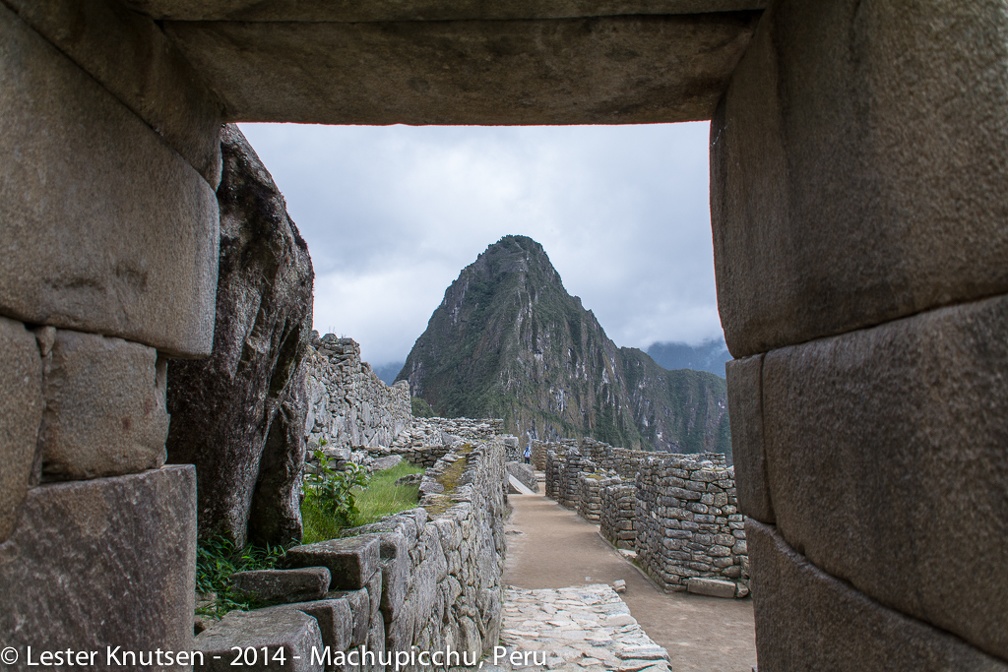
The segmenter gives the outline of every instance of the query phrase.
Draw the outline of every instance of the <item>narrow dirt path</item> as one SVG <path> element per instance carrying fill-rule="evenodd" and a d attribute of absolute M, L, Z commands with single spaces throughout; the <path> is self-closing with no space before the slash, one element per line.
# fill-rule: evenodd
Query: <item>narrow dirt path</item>
<path fill-rule="evenodd" d="M 514 511 L 507 525 L 508 554 L 504 577 L 505 583 L 522 588 L 558 588 L 626 580 L 627 590 L 622 596 L 635 618 L 654 641 L 668 650 L 671 669 L 677 672 L 750 672 L 756 661 L 752 600 L 728 600 L 681 593 L 664 594 L 597 534 L 597 526 L 582 519 L 574 512 L 541 495 L 511 495 L 509 499 Z"/>

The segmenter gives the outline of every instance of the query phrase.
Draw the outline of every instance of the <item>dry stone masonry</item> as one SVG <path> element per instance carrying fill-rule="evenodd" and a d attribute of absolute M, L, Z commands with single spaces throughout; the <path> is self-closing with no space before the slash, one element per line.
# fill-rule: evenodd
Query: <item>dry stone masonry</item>
<path fill-rule="evenodd" d="M 637 535 L 636 512 L 636 488 L 633 484 L 623 483 L 619 477 L 605 480 L 600 489 L 600 534 L 617 548 L 634 550 L 636 543 Z"/>
<path fill-rule="evenodd" d="M 367 362 L 362 361 L 359 344 L 349 338 L 340 338 L 328 333 L 320 338 L 313 331 L 312 350 L 309 354 L 309 409 L 304 429 L 310 444 L 339 450 L 353 448 L 388 447 L 403 430 L 409 427 L 412 419 L 409 386 L 404 381 L 389 386 L 379 379 Z"/>
<path fill-rule="evenodd" d="M 385 518 L 380 522 L 350 531 L 347 537 L 289 549 L 285 561 L 289 569 L 239 574 L 232 580 L 260 600 L 286 603 L 251 612 L 232 612 L 196 637 L 196 648 L 208 656 L 229 654 L 232 646 L 279 648 L 308 662 L 313 653 L 329 649 L 334 656 L 313 669 L 394 669 L 389 654 L 416 651 L 458 651 L 471 663 L 498 644 L 503 610 L 502 578 L 505 549 L 504 443 L 502 436 L 474 443 L 459 441 L 423 475 L 420 507 Z M 368 664 L 343 666 L 337 654 L 354 651 Z M 416 661 L 398 667 L 409 672 L 432 668 Z M 368 659 L 361 646 L 374 657 Z"/>
<path fill-rule="evenodd" d="M 693 588 L 692 578 L 719 578 L 736 584 L 735 595 L 742 598 L 749 594 L 749 563 L 742 514 L 738 513 L 733 468 L 707 461 L 697 462 L 677 456 L 655 456 L 642 463 L 636 479 L 635 525 L 637 562 L 665 589 Z"/>
<path fill-rule="evenodd" d="M 569 441 L 546 445 L 546 495 L 575 510 L 585 519 L 600 523 L 600 533 L 616 547 L 634 552 L 638 563 L 664 590 L 686 590 L 740 597 L 749 595 L 749 562 L 742 514 L 738 512 L 734 468 L 726 466 L 723 454 L 681 455 L 626 450 L 584 438 L 577 447 Z"/>

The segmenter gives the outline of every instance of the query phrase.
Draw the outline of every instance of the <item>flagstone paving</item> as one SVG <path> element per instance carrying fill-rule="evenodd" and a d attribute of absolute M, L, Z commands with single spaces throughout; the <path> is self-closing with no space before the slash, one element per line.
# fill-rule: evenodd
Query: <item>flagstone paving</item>
<path fill-rule="evenodd" d="M 566 670 L 636 672 L 665 672 L 669 671 L 667 651 L 650 638 L 631 615 L 627 606 L 610 586 L 601 584 L 552 589 L 525 589 L 509 587 L 506 592 L 501 643 L 506 649 L 507 659 L 498 652 L 495 661 L 499 669 L 538 672 L 545 670 Z"/>

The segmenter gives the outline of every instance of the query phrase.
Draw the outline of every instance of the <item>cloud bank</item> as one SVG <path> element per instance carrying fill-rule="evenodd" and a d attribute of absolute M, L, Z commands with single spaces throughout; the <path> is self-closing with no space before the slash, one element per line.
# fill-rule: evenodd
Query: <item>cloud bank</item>
<path fill-rule="evenodd" d="M 403 360 L 460 270 L 491 244 L 506 234 L 525 234 L 542 243 L 570 293 L 578 295 L 617 344 L 645 348 L 654 341 L 698 342 L 721 335 L 715 296 L 708 196 L 707 123 L 616 127 L 333 127 L 244 123 L 241 127 L 284 193 L 290 213 L 308 243 L 316 272 L 314 328 L 352 337 L 361 343 L 363 357 L 375 365 Z"/>

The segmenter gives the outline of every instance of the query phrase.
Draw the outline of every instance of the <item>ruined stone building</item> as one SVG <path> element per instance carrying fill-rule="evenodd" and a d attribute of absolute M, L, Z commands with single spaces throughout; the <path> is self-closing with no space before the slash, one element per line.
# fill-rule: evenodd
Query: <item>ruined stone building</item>
<path fill-rule="evenodd" d="M 219 231 L 220 125 L 233 120 L 340 124 L 621 124 L 711 119 L 711 201 L 719 307 L 730 352 L 728 383 L 739 504 L 747 523 L 760 670 L 1008 670 L 1008 339 L 1008 13 L 1002 0 L 884 2 L 857 0 L 626 0 L 343 2 L 311 0 L 0 0 L 0 490 L 0 630 L 9 645 L 185 650 L 190 643 L 197 484 L 192 466 L 164 466 L 164 361 L 207 356 L 212 349 Z"/>

